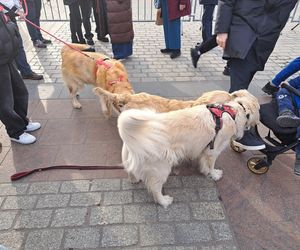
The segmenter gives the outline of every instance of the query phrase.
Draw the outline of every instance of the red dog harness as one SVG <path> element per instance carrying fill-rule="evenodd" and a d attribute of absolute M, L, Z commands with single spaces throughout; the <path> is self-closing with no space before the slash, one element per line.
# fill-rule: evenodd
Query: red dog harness
<path fill-rule="evenodd" d="M 236 116 L 236 111 L 231 108 L 230 106 L 221 104 L 208 104 L 206 107 L 208 108 L 213 116 L 215 123 L 216 121 L 216 126 L 215 128 L 216 134 L 213 140 L 209 143 L 210 147 L 210 149 L 213 149 L 214 147 L 214 142 L 218 132 L 222 128 L 223 124 L 222 120 L 222 116 L 224 112 L 228 113 L 232 118 L 234 121 Z"/>

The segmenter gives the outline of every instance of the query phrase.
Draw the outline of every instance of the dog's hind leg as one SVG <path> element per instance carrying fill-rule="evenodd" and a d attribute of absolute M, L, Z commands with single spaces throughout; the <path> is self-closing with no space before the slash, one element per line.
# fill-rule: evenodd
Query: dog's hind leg
<path fill-rule="evenodd" d="M 136 178 L 132 171 L 129 170 L 129 163 L 130 165 L 129 161 L 128 156 L 129 158 L 129 153 L 127 148 L 123 143 L 122 150 L 122 159 L 123 165 L 128 174 L 129 183 L 130 181 L 133 185 L 133 183 L 137 183 L 141 181 L 140 180 Z"/>
<path fill-rule="evenodd" d="M 78 94 L 80 87 L 78 87 L 83 85 L 79 83 L 78 83 L 73 80 L 69 79 L 69 77 L 65 76 L 62 72 L 63 78 L 63 79 L 65 83 L 68 88 L 70 95 L 73 108 L 80 109 L 82 106 L 78 100 Z"/>
<path fill-rule="evenodd" d="M 163 195 L 162 193 L 162 189 L 163 185 L 166 181 L 171 171 L 171 166 L 168 166 L 168 164 L 162 164 L 157 162 L 156 161 L 155 166 L 151 166 L 145 167 L 147 172 L 145 178 L 146 185 L 149 191 L 153 194 L 154 200 L 165 208 L 166 208 L 173 202 L 173 198 L 168 195 Z"/>

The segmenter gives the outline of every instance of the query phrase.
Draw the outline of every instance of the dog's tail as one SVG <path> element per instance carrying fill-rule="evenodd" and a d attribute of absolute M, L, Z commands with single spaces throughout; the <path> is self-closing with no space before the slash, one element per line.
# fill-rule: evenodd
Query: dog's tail
<path fill-rule="evenodd" d="M 122 112 L 118 119 L 118 127 L 119 133 L 124 143 L 128 148 L 132 152 L 138 157 L 143 157 L 143 159 L 135 159 L 139 161 L 143 161 L 147 158 L 161 158 L 163 154 L 167 153 L 167 151 L 170 147 L 168 137 L 164 123 L 162 118 L 163 114 L 159 114 L 154 112 L 155 111 L 147 110 L 130 109 Z"/>

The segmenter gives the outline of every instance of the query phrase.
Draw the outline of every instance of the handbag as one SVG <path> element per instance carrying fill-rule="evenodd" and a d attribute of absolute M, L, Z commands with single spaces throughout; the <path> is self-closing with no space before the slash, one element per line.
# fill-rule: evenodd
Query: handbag
<path fill-rule="evenodd" d="M 162 13 L 161 9 L 157 9 L 156 18 L 155 24 L 161 26 L 159 25 L 163 25 L 163 22 Z"/>

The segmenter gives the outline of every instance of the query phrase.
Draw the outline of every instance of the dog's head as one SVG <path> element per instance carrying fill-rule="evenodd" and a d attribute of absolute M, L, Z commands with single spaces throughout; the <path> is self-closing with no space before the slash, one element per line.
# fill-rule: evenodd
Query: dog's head
<path fill-rule="evenodd" d="M 239 129 L 244 129 L 255 126 L 259 123 L 259 117 L 260 119 L 259 112 L 260 106 L 256 97 L 251 94 L 246 90 L 238 90 L 240 91 L 236 91 L 231 94 L 232 98 L 232 103 L 234 103 L 234 107 L 238 110 L 237 115 L 237 119 L 240 123 L 242 127 L 242 128 Z M 237 137 L 241 137 L 241 135 L 243 131 L 238 131 L 238 133 Z"/>
<path fill-rule="evenodd" d="M 105 90 L 106 89 L 113 93 L 125 93 L 132 94 L 133 90 L 131 85 L 128 79 L 128 75 L 126 70 L 124 66 L 120 61 L 112 59 L 110 59 L 97 64 L 96 78 L 97 86 L 105 86 Z"/>
<path fill-rule="evenodd" d="M 120 113 L 125 109 L 125 105 L 130 101 L 130 95 L 126 93 L 127 94 L 120 94 L 112 93 L 103 89 L 99 87 L 95 87 L 97 88 L 94 88 L 94 93 L 98 95 L 98 96 L 102 96 L 107 100 L 111 102 L 118 113 Z"/>

